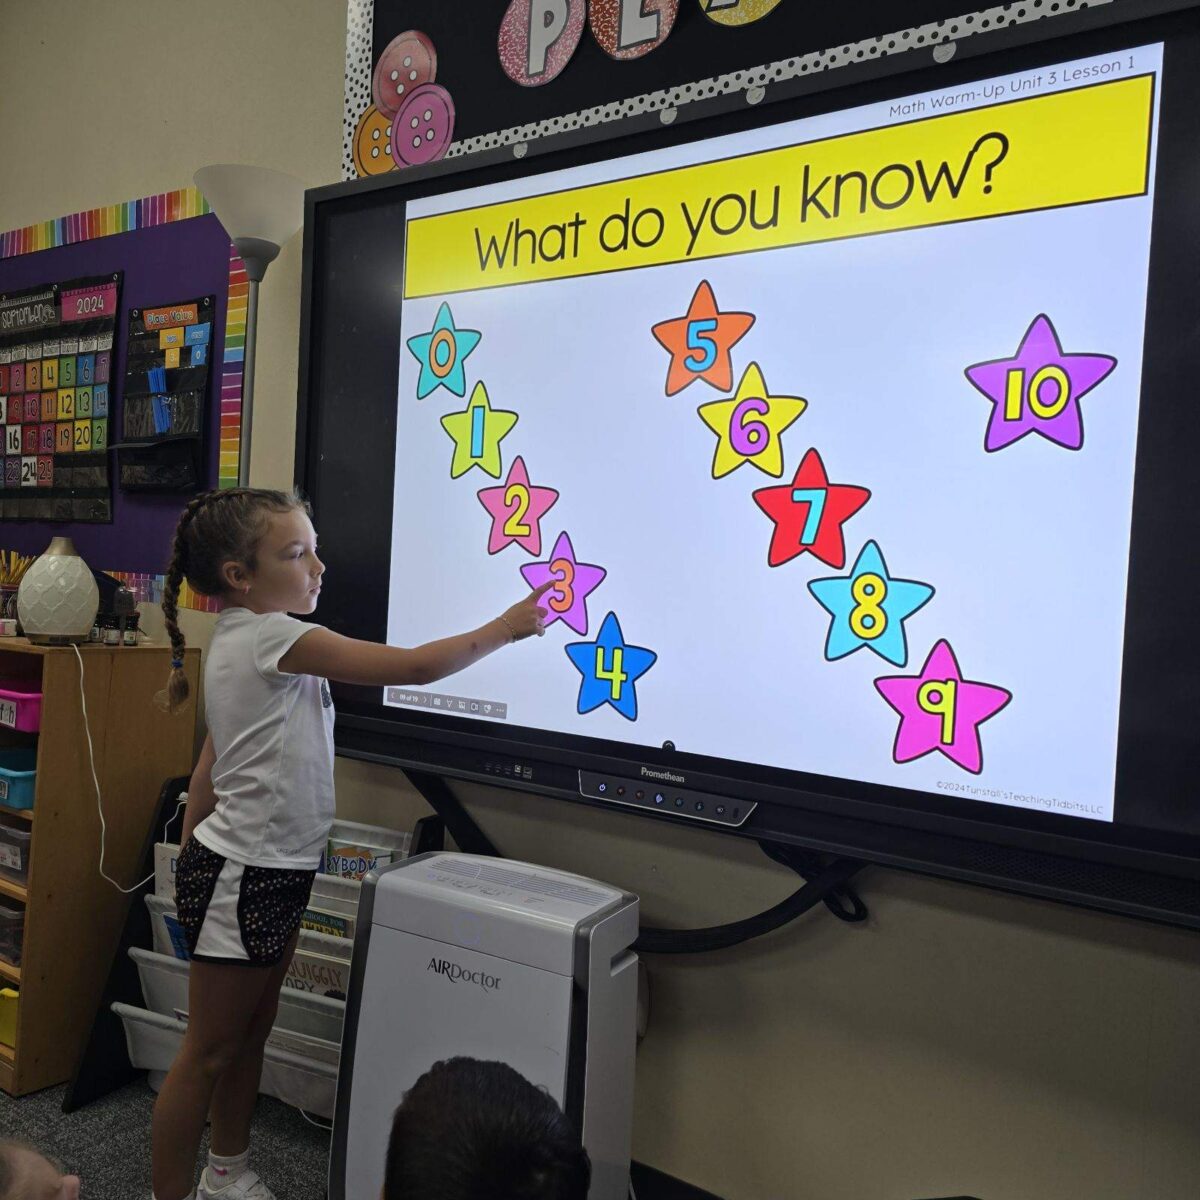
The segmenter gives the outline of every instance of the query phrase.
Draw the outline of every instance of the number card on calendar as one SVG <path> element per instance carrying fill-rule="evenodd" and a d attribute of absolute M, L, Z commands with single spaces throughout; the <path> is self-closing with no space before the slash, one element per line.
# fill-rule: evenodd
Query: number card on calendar
<path fill-rule="evenodd" d="M 203 444 L 216 297 L 212 295 L 153 307 L 130 310 L 120 451 L 120 485 L 123 490 L 175 492 L 196 490 L 202 478 Z"/>
<path fill-rule="evenodd" d="M 112 502 L 108 458 L 111 369 L 123 274 L 74 279 L 0 295 L 0 426 L 3 430 L 4 477 L 0 483 L 0 519 L 106 523 L 112 521 Z"/>

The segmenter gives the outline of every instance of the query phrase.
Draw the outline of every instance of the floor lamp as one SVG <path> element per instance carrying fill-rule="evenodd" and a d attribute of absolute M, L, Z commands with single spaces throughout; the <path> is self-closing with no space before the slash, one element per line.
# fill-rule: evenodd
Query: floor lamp
<path fill-rule="evenodd" d="M 249 282 L 244 349 L 238 486 L 249 485 L 258 299 L 259 286 L 269 264 L 277 257 L 282 246 L 293 237 L 303 224 L 304 183 L 284 173 L 256 166 L 227 164 L 202 167 L 194 174 L 194 181 L 243 258 Z"/>

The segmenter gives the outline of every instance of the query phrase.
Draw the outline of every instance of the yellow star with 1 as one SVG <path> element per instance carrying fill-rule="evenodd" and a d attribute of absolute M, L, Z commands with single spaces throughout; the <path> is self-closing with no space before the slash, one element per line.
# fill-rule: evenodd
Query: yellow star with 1
<path fill-rule="evenodd" d="M 768 475 L 781 478 L 783 471 L 781 434 L 798 419 L 807 406 L 807 401 L 798 397 L 770 395 L 761 371 L 756 363 L 751 363 L 744 373 L 733 398 L 709 403 L 698 407 L 698 415 L 719 436 L 712 467 L 712 478 L 722 478 L 748 461 Z"/>
<path fill-rule="evenodd" d="M 491 409 L 485 384 L 481 381 L 476 383 L 466 408 L 462 411 L 446 415 L 440 421 L 455 445 L 450 474 L 452 478 L 458 478 L 476 465 L 493 478 L 501 478 L 502 464 L 499 443 L 508 434 L 518 421 L 518 413 Z"/>

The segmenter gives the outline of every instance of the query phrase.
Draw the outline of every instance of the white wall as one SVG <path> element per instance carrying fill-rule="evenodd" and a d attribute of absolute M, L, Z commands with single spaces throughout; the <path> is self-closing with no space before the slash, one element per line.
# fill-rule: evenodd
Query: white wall
<path fill-rule="evenodd" d="M 1200 939 L 1179 932 L 898 873 L 872 869 L 860 881 L 873 916 L 866 928 L 848 928 L 818 910 L 788 929 L 727 953 L 650 960 L 654 1013 L 639 1059 L 635 1153 L 644 1161 L 735 1200 L 902 1200 L 964 1192 L 992 1200 L 1193 1200 L 1200 1190 Z M 176 0 L 0 2 L 0 229 L 187 185 L 196 166 L 219 161 L 254 162 L 292 172 L 314 186 L 339 178 L 345 6 L 335 0 Z M 651 923 L 681 926 L 711 924 L 756 912 L 783 897 L 795 881 L 750 844 L 477 786 L 463 791 L 472 812 L 507 854 L 591 874 L 638 892 Z M 271 269 L 262 291 L 253 482 L 277 487 L 292 481 L 301 243 L 296 239 Z M 339 809 L 344 817 L 408 824 L 425 809 L 396 771 L 339 761 Z M 189 613 L 187 635 L 203 645 L 212 619 Z M 159 48 L 167 40 L 180 58 L 168 63 Z"/>

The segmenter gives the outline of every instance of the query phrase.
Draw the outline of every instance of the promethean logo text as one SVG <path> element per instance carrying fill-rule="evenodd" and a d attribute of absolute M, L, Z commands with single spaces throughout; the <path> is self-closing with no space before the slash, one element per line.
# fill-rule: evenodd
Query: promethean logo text
<path fill-rule="evenodd" d="M 682 784 L 686 782 L 685 776 L 672 773 L 665 770 L 660 771 L 649 769 L 643 766 L 640 770 L 642 777 L 674 783 Z"/>
<path fill-rule="evenodd" d="M 455 983 L 466 982 L 478 985 L 486 992 L 497 989 L 501 982 L 501 978 L 479 970 L 471 971 L 451 961 L 434 957 L 430 960 L 427 969 L 445 977 Z"/>

